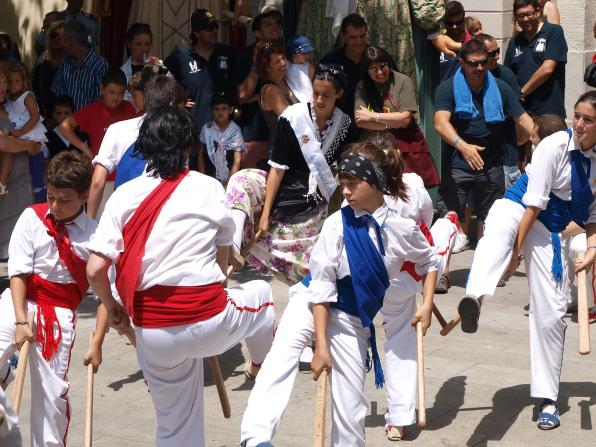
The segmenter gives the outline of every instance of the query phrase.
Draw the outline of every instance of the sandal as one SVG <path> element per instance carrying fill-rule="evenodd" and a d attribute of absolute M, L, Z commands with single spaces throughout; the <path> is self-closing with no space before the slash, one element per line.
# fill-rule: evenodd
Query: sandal
<path fill-rule="evenodd" d="M 435 293 L 438 294 L 447 294 L 450 287 L 450 282 L 448 277 L 447 274 L 442 274 L 435 287 Z"/>
<path fill-rule="evenodd" d="M 556 428 L 560 426 L 560 421 L 559 412 L 557 407 L 556 402 L 545 398 L 541 405 L 539 415 L 538 413 L 537 427 L 542 430 L 551 430 Z M 552 407 L 552 411 L 545 411 L 545 407 Z"/>
<path fill-rule="evenodd" d="M 387 436 L 387 439 L 391 441 L 400 441 L 404 438 L 405 428 L 403 427 L 395 427 L 388 424 L 385 427 L 385 432 Z"/>
<path fill-rule="evenodd" d="M 478 329 L 478 321 L 479 319 L 481 302 L 472 295 L 465 295 L 460 302 L 457 309 L 461 319 L 461 327 L 463 332 L 468 333 L 475 333 Z"/>

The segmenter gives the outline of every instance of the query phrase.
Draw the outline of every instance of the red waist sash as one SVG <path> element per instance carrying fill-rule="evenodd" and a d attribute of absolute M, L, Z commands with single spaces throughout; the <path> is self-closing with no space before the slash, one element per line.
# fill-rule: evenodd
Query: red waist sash
<path fill-rule="evenodd" d="M 144 291 L 135 291 L 132 318 L 135 326 L 147 328 L 154 328 L 175 326 L 189 324 L 208 319 L 218 314 L 224 310 L 227 304 L 227 295 L 222 283 L 214 283 L 200 286 L 174 286 L 156 285 Z"/>
<path fill-rule="evenodd" d="M 414 263 L 410 261 L 405 261 L 402 266 L 400 272 L 406 272 L 416 281 L 421 281 L 421 276 L 417 274 Z M 431 246 L 434 246 L 434 242 L 430 231 L 424 222 L 421 222 L 419 225 L 421 231 L 429 242 Z"/>
<path fill-rule="evenodd" d="M 75 311 L 82 299 L 82 295 L 78 286 L 73 283 L 61 284 L 52 282 L 42 278 L 35 274 L 28 276 L 27 291 L 28 298 L 37 303 L 37 309 L 36 340 L 41 344 L 43 357 L 48 361 L 57 352 L 62 336 L 62 331 L 55 312 L 55 307 L 60 307 L 69 309 Z M 54 336 L 54 325 L 56 325 L 58 330 L 57 336 Z"/>

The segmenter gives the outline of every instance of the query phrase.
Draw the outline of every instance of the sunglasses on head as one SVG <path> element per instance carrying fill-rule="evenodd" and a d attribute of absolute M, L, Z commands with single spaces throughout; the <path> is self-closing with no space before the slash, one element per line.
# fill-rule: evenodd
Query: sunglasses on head
<path fill-rule="evenodd" d="M 444 20 L 444 22 L 447 27 L 462 26 L 464 23 L 464 19 L 460 20 L 455 20 L 457 21 L 448 20 Z"/>
<path fill-rule="evenodd" d="M 487 53 L 488 57 L 493 58 L 497 57 L 497 54 L 498 56 L 500 52 L 500 48 L 498 48 L 492 51 L 488 52 Z"/>
<path fill-rule="evenodd" d="M 482 59 L 484 60 L 480 60 L 474 61 L 464 60 L 465 64 L 469 66 L 469 67 L 476 68 L 481 65 L 483 67 L 487 65 L 488 61 L 488 59 Z"/>
<path fill-rule="evenodd" d="M 375 67 L 372 67 L 367 70 L 370 74 L 376 74 L 377 71 L 384 71 L 389 65 L 386 61 L 385 63 L 381 63 L 381 64 Z"/>

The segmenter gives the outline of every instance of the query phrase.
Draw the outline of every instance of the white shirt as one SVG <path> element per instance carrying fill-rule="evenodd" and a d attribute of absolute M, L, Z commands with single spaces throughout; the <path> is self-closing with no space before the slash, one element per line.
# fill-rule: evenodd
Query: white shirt
<path fill-rule="evenodd" d="M 146 243 L 137 290 L 145 290 L 155 285 L 182 286 L 204 285 L 224 281 L 225 277 L 216 262 L 216 246 L 230 246 L 235 228 L 222 186 L 217 180 L 191 170 L 180 183 L 164 206 Z M 116 262 L 124 248 L 122 234 L 122 229 L 148 194 L 160 183 L 161 179 L 152 177 L 146 173 L 126 183 L 116 190 L 107 203 L 96 232 L 89 244 L 89 249 L 105 256 Z"/>
<path fill-rule="evenodd" d="M 12 277 L 16 275 L 34 273 L 49 281 L 62 284 L 75 282 L 65 265 L 59 258 L 58 251 L 53 237 L 49 236 L 47 228 L 32 208 L 26 208 L 19 218 L 12 233 L 9 246 L 8 276 Z M 86 245 L 94 232 L 97 225 L 95 221 L 91 219 L 83 212 L 72 221 L 65 225 L 74 251 L 82 260 L 87 260 L 89 256 L 89 251 Z"/>
<path fill-rule="evenodd" d="M 222 182 L 227 182 L 229 177 L 230 171 L 227 159 L 227 151 L 244 151 L 245 145 L 241 130 L 239 126 L 234 121 L 230 121 L 227 127 L 222 131 L 214 120 L 203 126 L 200 133 L 199 139 L 205 146 L 205 151 L 215 168 L 215 177 Z"/>
<path fill-rule="evenodd" d="M 418 224 L 424 222 L 429 230 L 432 224 L 434 213 L 432 200 L 425 187 L 422 179 L 418 174 L 412 173 L 404 173 L 402 178 L 407 187 L 408 202 L 391 196 L 384 196 L 390 207 L 398 211 L 402 217 L 412 219 Z"/>
<path fill-rule="evenodd" d="M 437 270 L 437 262 L 434 249 L 428 242 L 416 223 L 412 220 L 401 217 L 399 212 L 389 206 L 385 202 L 371 215 L 381 227 L 381 233 L 385 250 L 384 261 L 390 280 L 397 278 L 405 260 L 414 263 L 416 272 L 421 276 L 429 272 Z M 343 224 L 341 210 L 331 215 L 325 222 L 310 257 L 310 272 L 312 277 L 308 290 L 308 301 L 314 303 L 337 302 L 337 290 L 336 281 L 350 274 L 349 265 L 343 239 Z M 376 232 L 373 226 L 369 224 L 369 234 L 374 243 L 378 246 Z M 355 211 L 355 216 L 360 217 L 368 213 L 360 211 Z"/>
<path fill-rule="evenodd" d="M 131 145 L 136 142 L 142 122 L 143 116 L 117 122 L 109 126 L 102 141 L 99 151 L 92 161 L 94 166 L 98 164 L 104 167 L 110 174 L 114 171 L 124 154 Z"/>
<path fill-rule="evenodd" d="M 570 150 L 580 150 L 583 155 L 591 161 L 591 173 L 590 180 L 592 193 L 596 195 L 596 146 L 586 151 L 581 151 L 580 146 L 574 137 L 570 140 L 566 131 L 559 131 L 542 140 L 533 152 L 531 166 L 528 171 L 528 185 L 527 190 L 522 199 L 525 205 L 537 207 L 542 210 L 546 208 L 549 200 L 549 196 L 551 192 L 561 199 L 567 201 L 571 200 L 571 163 Z M 589 207 L 590 216 L 587 223 L 596 223 L 596 199 Z"/>

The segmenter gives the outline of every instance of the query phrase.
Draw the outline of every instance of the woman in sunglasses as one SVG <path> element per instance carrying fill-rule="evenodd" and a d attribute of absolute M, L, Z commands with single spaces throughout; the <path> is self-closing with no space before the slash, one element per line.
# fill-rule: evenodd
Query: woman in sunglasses
<path fill-rule="evenodd" d="M 51 99 L 52 101 L 51 86 L 58 66 L 63 59 L 65 55 L 62 43 L 64 23 L 63 21 L 59 21 L 52 24 L 49 28 L 47 32 L 48 41 L 45 50 L 34 67 L 32 77 L 32 89 L 37 99 L 41 114 L 47 119 L 51 119 Z M 53 127 L 52 123 L 48 122 L 49 128 Z"/>

